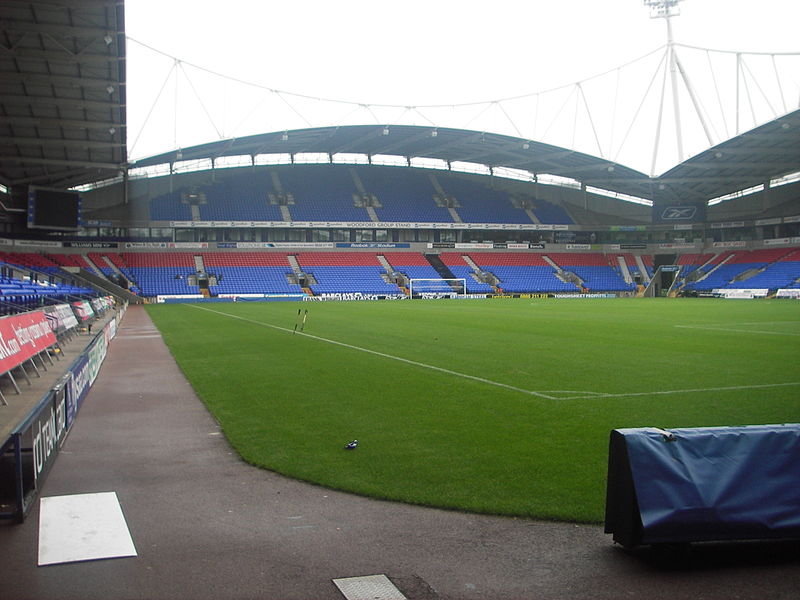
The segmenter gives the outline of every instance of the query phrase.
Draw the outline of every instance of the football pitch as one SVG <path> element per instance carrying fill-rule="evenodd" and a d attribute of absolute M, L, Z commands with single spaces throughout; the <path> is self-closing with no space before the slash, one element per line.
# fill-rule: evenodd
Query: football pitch
<path fill-rule="evenodd" d="M 800 422 L 800 301 L 693 299 L 488 299 L 357 302 L 257 302 L 148 305 L 147 309 L 186 376 L 220 424 L 230 443 L 247 462 L 302 480 L 373 497 L 467 511 L 594 523 L 603 520 L 609 431 L 623 427 L 690 427 Z M 355 438 L 360 442 L 354 451 L 343 448 Z"/>

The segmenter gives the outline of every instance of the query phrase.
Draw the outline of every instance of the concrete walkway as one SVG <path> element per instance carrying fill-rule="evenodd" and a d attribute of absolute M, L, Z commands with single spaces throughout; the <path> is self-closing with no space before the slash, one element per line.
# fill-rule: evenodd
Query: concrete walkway
<path fill-rule="evenodd" d="M 116 491 L 137 550 L 138 557 L 37 567 L 38 504 L 24 524 L 0 524 L 0 598 L 12 600 L 121 599 L 343 599 L 331 579 L 385 573 L 409 599 L 666 599 L 797 598 L 800 588 L 800 543 L 697 544 L 688 555 L 666 556 L 647 549 L 631 553 L 614 546 L 601 527 L 480 516 L 371 500 L 301 483 L 244 464 L 232 451 L 215 422 L 181 374 L 143 307 L 130 306 L 100 373 L 44 487 L 43 496 Z"/>

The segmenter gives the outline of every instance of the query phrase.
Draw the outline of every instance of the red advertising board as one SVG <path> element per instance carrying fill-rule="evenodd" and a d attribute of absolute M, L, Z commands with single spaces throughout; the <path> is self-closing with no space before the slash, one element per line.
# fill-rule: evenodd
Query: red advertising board
<path fill-rule="evenodd" d="M 0 373 L 6 373 L 55 343 L 57 341 L 43 311 L 36 311 L 0 318 Z"/>

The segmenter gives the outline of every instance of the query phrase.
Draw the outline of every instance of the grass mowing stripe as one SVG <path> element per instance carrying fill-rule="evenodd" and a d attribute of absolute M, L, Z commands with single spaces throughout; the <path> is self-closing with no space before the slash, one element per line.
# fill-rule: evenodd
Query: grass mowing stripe
<path fill-rule="evenodd" d="M 204 307 L 188 304 L 193 308 L 271 328 L 293 334 L 299 335 L 320 341 L 393 360 L 419 367 L 494 386 L 525 394 L 552 400 L 557 399 L 542 393 L 521 388 L 479 377 L 424 363 L 400 357 L 318 336 L 275 325 L 209 309 Z"/>

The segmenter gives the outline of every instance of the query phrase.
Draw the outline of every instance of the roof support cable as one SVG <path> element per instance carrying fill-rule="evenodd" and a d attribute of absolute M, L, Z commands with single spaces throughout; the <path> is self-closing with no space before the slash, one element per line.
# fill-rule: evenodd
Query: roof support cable
<path fill-rule="evenodd" d="M 511 125 L 516 133 L 518 137 L 523 138 L 524 136 L 502 104 L 502 101 L 495 101 L 495 103 Z"/>
<path fill-rule="evenodd" d="M 757 118 L 755 112 L 755 107 L 748 83 L 748 79 L 746 75 L 749 72 L 743 59 L 739 63 L 739 69 L 745 93 L 750 109 L 752 127 L 757 124 Z"/>
<path fill-rule="evenodd" d="M 725 133 L 724 135 L 724 139 L 728 139 L 730 137 L 728 124 L 718 83 L 716 77 L 715 69 L 713 67 L 709 50 L 706 48 L 705 52 L 716 96 L 719 109 L 719 113 L 721 117 Z"/>
<path fill-rule="evenodd" d="M 194 86 L 190 78 L 188 73 L 184 67 L 183 63 L 179 63 L 180 68 L 183 73 L 186 80 L 199 103 L 209 120 L 219 139 L 223 139 L 223 136 L 213 119 L 207 108 L 203 102 L 202 98 Z"/>
<path fill-rule="evenodd" d="M 572 97 L 575 91 L 575 86 L 573 85 L 570 92 L 564 101 L 554 117 L 543 133 L 542 139 L 547 139 L 547 136 L 551 128 L 556 122 L 559 118 L 564 109 Z"/>
<path fill-rule="evenodd" d="M 153 112 L 156 107 L 161 96 L 176 66 L 174 62 L 166 76 L 163 83 L 146 116 L 130 150 L 130 154 L 132 155 L 137 143 L 142 135 Z"/>
<path fill-rule="evenodd" d="M 618 148 L 613 160 L 615 162 L 619 162 L 619 155 L 622 151 L 629 136 L 648 97 L 665 62 L 667 54 L 665 52 L 656 67 L 648 85 L 642 96 L 641 100 L 638 107 L 632 117 L 629 125 Z"/>
<path fill-rule="evenodd" d="M 583 101 L 584 106 L 595 140 L 599 155 L 602 158 L 606 158 L 605 157 L 599 138 L 596 126 L 592 117 L 591 111 L 582 86 L 579 81 L 577 85 L 580 97 Z"/>
<path fill-rule="evenodd" d="M 783 109 L 783 114 L 789 113 L 786 103 L 785 97 L 778 70 L 777 65 L 774 54 L 771 55 L 771 60 L 775 76 L 776 82 L 778 88 Z"/>
<path fill-rule="evenodd" d="M 743 69 L 749 74 L 749 78 L 753 83 L 760 94 L 762 98 L 772 113 L 773 119 L 777 119 L 779 115 L 768 98 L 755 75 L 747 64 L 743 62 Z M 756 117 L 754 111 L 753 113 L 754 125 L 756 125 Z"/>
<path fill-rule="evenodd" d="M 314 127 L 303 114 L 302 114 L 284 97 L 283 93 L 276 90 L 274 92 L 277 97 L 281 100 L 310 128 Z"/>

